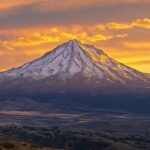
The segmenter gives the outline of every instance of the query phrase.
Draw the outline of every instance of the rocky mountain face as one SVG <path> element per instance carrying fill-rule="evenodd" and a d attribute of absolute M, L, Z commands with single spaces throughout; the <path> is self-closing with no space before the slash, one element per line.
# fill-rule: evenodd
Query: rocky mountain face
<path fill-rule="evenodd" d="M 65 112 L 80 111 L 95 111 L 101 109 L 114 110 L 121 111 L 125 110 L 133 112 L 138 112 L 149 113 L 150 85 L 150 75 L 142 73 L 123 64 L 118 62 L 110 57 L 102 51 L 90 45 L 84 44 L 76 40 L 71 40 L 59 46 L 47 53 L 43 56 L 20 67 L 16 68 L 0 73 L 0 103 L 1 109 L 8 109 L 35 110 L 41 111 L 42 110 L 61 111 Z"/>
<path fill-rule="evenodd" d="M 43 56 L 18 68 L 16 68 L 0 73 L 0 82 L 2 83 L 7 82 L 15 84 L 22 84 L 23 80 L 26 83 L 32 82 L 37 84 L 49 84 L 51 91 L 53 87 L 54 89 L 61 88 L 62 91 L 67 88 L 75 89 L 84 86 L 84 88 L 88 87 L 89 88 L 97 89 L 97 90 L 109 87 L 118 87 L 137 88 L 141 88 L 141 87 L 145 89 L 150 88 L 150 82 L 149 75 L 140 72 L 127 66 L 112 59 L 106 54 L 102 51 L 90 45 L 83 44 L 76 40 L 71 40 L 57 47 L 53 50 L 47 53 Z M 44 87 L 44 85 L 41 86 Z"/>

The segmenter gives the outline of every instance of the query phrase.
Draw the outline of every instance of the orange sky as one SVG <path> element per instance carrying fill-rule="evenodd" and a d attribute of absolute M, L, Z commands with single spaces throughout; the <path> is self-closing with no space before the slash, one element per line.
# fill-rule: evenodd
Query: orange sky
<path fill-rule="evenodd" d="M 111 57 L 117 60 L 141 71 L 150 73 L 150 8 L 150 0 L 120 0 L 122 1 L 114 0 L 107 1 L 101 0 L 83 0 L 82 2 L 78 0 L 28 0 L 25 1 L 21 0 L 0 0 L 0 65 L 0 70 L 2 71 L 14 67 L 16 67 L 24 63 L 34 59 L 42 55 L 46 52 L 49 51 L 59 44 L 60 44 L 71 39 L 77 39 L 82 42 L 94 45 L 107 53 Z"/>

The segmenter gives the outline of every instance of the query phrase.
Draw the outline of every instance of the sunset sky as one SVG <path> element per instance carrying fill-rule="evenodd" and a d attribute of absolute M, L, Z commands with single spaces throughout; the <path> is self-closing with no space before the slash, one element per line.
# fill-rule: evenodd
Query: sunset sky
<path fill-rule="evenodd" d="M 2 71 L 19 66 L 42 55 L 46 52 L 51 50 L 58 45 L 71 39 L 77 39 L 84 43 L 87 43 L 95 46 L 101 49 L 111 57 L 125 64 L 144 72 L 150 73 L 150 0 L 24 0 L 0 0 L 0 71 Z"/>

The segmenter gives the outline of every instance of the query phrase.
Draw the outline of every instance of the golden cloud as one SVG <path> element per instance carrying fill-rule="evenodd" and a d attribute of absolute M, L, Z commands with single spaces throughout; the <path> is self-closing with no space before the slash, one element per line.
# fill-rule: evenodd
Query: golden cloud
<path fill-rule="evenodd" d="M 148 18 L 143 18 L 145 19 L 140 19 L 134 20 L 136 21 L 132 23 L 132 26 L 138 27 L 142 27 L 148 29 L 150 29 L 150 19 Z"/>
<path fill-rule="evenodd" d="M 91 42 L 104 41 L 105 41 L 115 38 L 124 38 L 128 36 L 128 34 L 124 34 L 112 35 L 106 35 L 98 34 L 91 37 L 88 37 L 87 40 Z"/>
<path fill-rule="evenodd" d="M 9 41 L 4 41 L 2 42 L 1 40 L 0 44 L 5 47 L 10 48 L 10 49 L 16 47 L 22 47 L 33 46 L 40 45 L 45 43 L 58 42 L 60 41 L 60 38 L 58 37 L 52 37 L 44 35 L 40 35 L 40 33 L 35 33 L 34 35 L 26 38 L 25 37 L 21 37 L 17 39 Z"/>
<path fill-rule="evenodd" d="M 122 23 L 110 22 L 112 23 L 107 23 L 106 26 L 110 29 L 128 29 L 132 28 L 132 24 L 128 24 Z"/>
<path fill-rule="evenodd" d="M 72 34 L 65 32 L 63 32 L 59 35 L 61 36 L 56 36 L 52 37 L 45 35 L 41 35 L 38 33 L 37 33 L 33 36 L 25 38 L 26 37 L 21 37 L 17 39 L 8 41 L 0 41 L 0 45 L 6 48 L 7 49 L 11 50 L 16 48 L 27 47 L 35 46 L 39 45 L 39 46 L 43 44 L 57 42 L 57 43 L 63 40 L 64 41 L 72 39 L 76 39 L 81 41 L 84 42 L 86 41 L 93 42 L 93 43 L 99 41 L 106 41 L 115 38 L 124 38 L 128 36 L 127 34 L 110 35 L 105 35 L 99 34 L 92 36 L 87 36 L 89 35 L 85 32 L 80 34 Z"/>
<path fill-rule="evenodd" d="M 130 23 L 123 23 L 111 22 L 106 24 L 106 27 L 110 29 L 117 29 L 115 30 L 124 29 L 128 29 L 136 27 L 142 27 L 140 28 L 150 29 L 150 19 L 149 18 L 146 18 L 142 19 L 138 19 Z"/>
<path fill-rule="evenodd" d="M 146 18 L 142 19 L 136 19 L 129 23 L 112 22 L 95 24 L 82 24 L 62 26 L 61 25 L 51 26 L 45 26 L 26 28 L 21 28 L 4 30 L 0 30 L 1 39 L 0 44 L 0 57 L 1 61 L 5 61 L 0 64 L 0 70 L 8 69 L 9 68 L 18 66 L 28 61 L 40 56 L 48 50 L 53 48 L 57 45 L 71 39 L 77 39 L 82 42 L 91 44 L 103 49 L 111 56 L 116 59 L 128 65 L 133 66 L 142 71 L 146 72 L 150 72 L 149 68 L 146 66 L 150 65 L 147 60 L 150 60 L 148 49 L 150 49 L 150 45 L 148 41 L 146 42 L 148 36 L 144 34 L 149 32 L 150 19 Z M 142 36 L 136 37 L 136 31 L 142 33 Z M 143 28 L 143 29 L 139 31 L 138 27 Z M 143 63 L 143 68 L 139 66 Z M 123 29 L 126 29 L 124 34 Z M 144 63 L 145 59 L 145 65 Z"/>

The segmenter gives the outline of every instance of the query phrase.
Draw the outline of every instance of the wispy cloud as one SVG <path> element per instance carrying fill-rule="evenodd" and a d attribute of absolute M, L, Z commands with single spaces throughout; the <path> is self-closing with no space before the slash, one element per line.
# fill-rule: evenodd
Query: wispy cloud
<path fill-rule="evenodd" d="M 21 37 L 17 39 L 8 41 L 2 41 L 4 42 L 0 41 L 0 43 L 1 45 L 9 49 L 14 49 L 12 48 L 21 47 L 19 48 L 24 47 L 33 46 L 45 44 L 45 43 L 58 42 L 60 41 L 60 37 L 54 37 L 43 35 L 38 34 L 40 33 L 36 33 L 32 36 L 28 37 Z"/>
<path fill-rule="evenodd" d="M 62 31 L 58 31 L 57 28 L 53 28 L 51 31 L 51 33 L 53 29 L 56 34 L 52 36 L 39 33 L 34 33 L 33 35 L 25 37 L 20 37 L 16 39 L 10 40 L 8 40 L 0 41 L 0 46 L 5 48 L 9 50 L 12 50 L 18 48 L 26 48 L 28 47 L 42 45 L 47 43 L 51 44 L 49 43 L 61 42 L 63 38 L 63 41 L 66 41 L 72 39 L 77 39 L 84 42 L 85 41 L 90 42 L 105 41 L 110 40 L 114 38 L 125 38 L 129 35 L 127 34 L 108 34 L 102 34 L 98 33 L 94 35 L 90 36 L 87 32 L 73 33 Z"/>
<path fill-rule="evenodd" d="M 139 27 L 147 29 L 150 29 L 150 19 L 149 18 L 145 18 L 143 19 L 138 19 L 134 21 L 129 23 L 125 23 L 111 22 L 106 24 L 106 26 L 110 29 L 118 29 L 116 30 L 125 29 L 130 29 L 135 27 Z"/>

